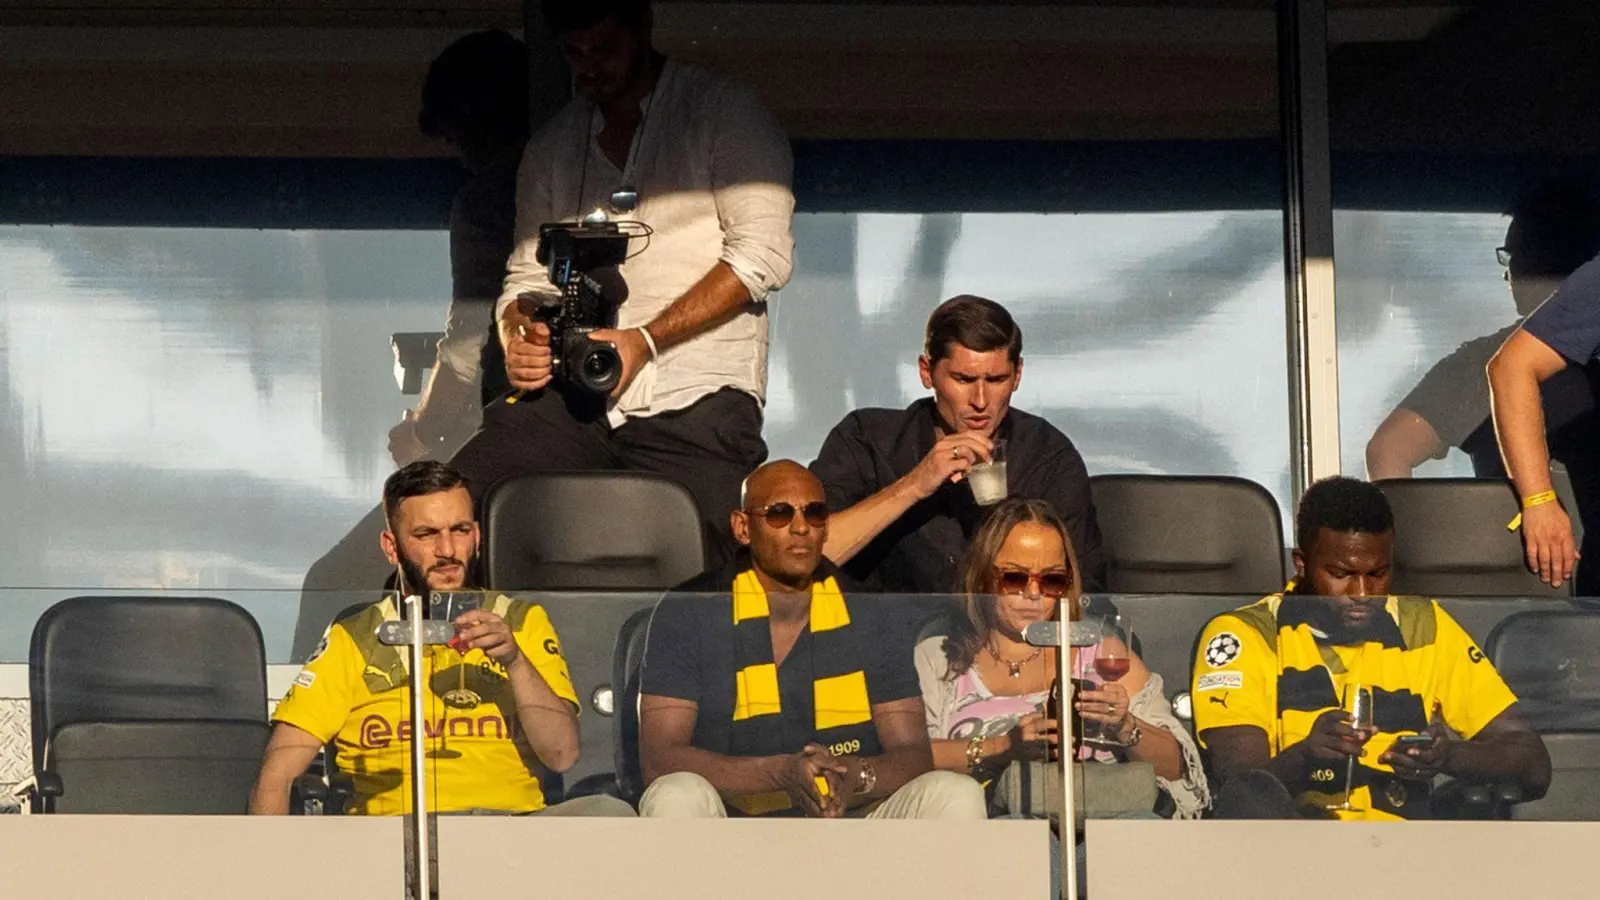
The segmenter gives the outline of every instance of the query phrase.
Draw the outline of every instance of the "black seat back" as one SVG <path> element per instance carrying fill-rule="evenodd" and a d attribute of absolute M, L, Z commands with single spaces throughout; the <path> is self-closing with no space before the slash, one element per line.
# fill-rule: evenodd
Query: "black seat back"
<path fill-rule="evenodd" d="M 663 476 L 639 472 L 597 471 L 548 473 L 520 476 L 502 481 L 489 491 L 484 507 L 483 567 L 488 586 L 501 590 L 663 590 L 701 573 L 705 568 L 704 536 L 700 516 L 692 495 L 681 484 Z"/>
<path fill-rule="evenodd" d="M 248 799 L 260 769 L 269 727 L 265 721 L 89 721 L 59 726 L 49 743 L 42 767 L 58 778 L 65 791 L 53 801 L 51 811 L 58 813 L 240 815 L 247 813 Z"/>
<path fill-rule="evenodd" d="M 1549 588 L 1527 569 L 1521 535 L 1506 528 L 1521 507 L 1513 486 L 1504 480 L 1452 478 L 1448 479 L 1395 479 L 1378 482 L 1393 510 L 1395 523 L 1391 587 L 1393 593 L 1432 596 L 1568 596 L 1571 582 L 1561 589 Z"/>
<path fill-rule="evenodd" d="M 131 811 L 139 796 L 149 797 L 166 789 L 155 774 L 136 785 L 94 775 L 108 771 L 119 746 L 133 759 L 153 759 L 158 750 L 166 760 L 190 759 L 199 774 L 215 762 L 229 774 L 210 784 L 212 793 L 226 793 L 239 783 L 233 763 L 255 741 L 254 767 L 258 767 L 266 726 L 265 660 L 260 629 L 248 612 L 234 604 L 213 598 L 77 597 L 57 603 L 40 617 L 32 634 L 29 661 L 33 759 L 39 773 L 59 766 L 61 775 L 76 768 L 90 780 L 76 784 L 63 778 L 64 801 L 77 811 L 112 810 Z M 207 800 L 232 810 L 248 796 L 248 783 L 242 795 Z M 160 735 L 170 733 L 170 742 L 162 746 Z M 95 793 L 90 786 L 106 788 L 109 793 Z M 96 747 L 90 739 L 110 742 Z"/>
<path fill-rule="evenodd" d="M 1564 609 L 1518 611 L 1499 622 L 1491 632 L 1484 650 L 1518 699 L 1520 707 L 1535 729 L 1544 732 L 1600 732 L 1600 611 Z"/>
<path fill-rule="evenodd" d="M 1600 795 L 1600 733 L 1553 733 L 1542 736 L 1552 760 L 1552 781 L 1547 794 L 1540 800 L 1517 804 L 1511 807 L 1511 818 L 1523 820 L 1568 821 L 1600 821 L 1600 805 L 1595 802 Z"/>
<path fill-rule="evenodd" d="M 1282 524 L 1277 502 L 1266 489 L 1249 480 L 1232 477 L 1105 475 L 1090 479 L 1099 524 L 1110 561 L 1107 590 L 1111 593 L 1204 594 L 1266 594 L 1281 590 L 1285 582 Z"/>
<path fill-rule="evenodd" d="M 612 683 L 614 687 L 613 737 L 616 781 L 622 798 L 636 804 L 644 789 L 639 758 L 639 707 L 641 675 L 650 621 L 654 611 L 652 607 L 633 612 L 619 631 L 614 650 Z"/>

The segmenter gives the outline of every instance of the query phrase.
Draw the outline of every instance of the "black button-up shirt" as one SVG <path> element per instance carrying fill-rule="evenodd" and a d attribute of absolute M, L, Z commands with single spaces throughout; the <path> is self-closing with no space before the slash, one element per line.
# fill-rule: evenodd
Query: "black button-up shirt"
<path fill-rule="evenodd" d="M 874 590 L 911 593 L 954 593 L 960 590 L 961 565 L 986 510 L 976 504 L 966 483 L 947 484 L 912 507 L 841 568 Z M 831 431 L 810 470 L 823 482 L 831 509 L 844 510 L 883 490 L 911 471 L 930 452 L 936 439 L 936 411 L 932 399 L 924 398 L 904 410 L 864 409 L 850 413 Z M 1104 590 L 1107 566 L 1084 461 L 1069 439 L 1043 418 L 1012 409 L 995 434 L 1006 441 L 1007 493 L 1048 501 L 1067 523 L 1082 572 L 1084 592 Z"/>

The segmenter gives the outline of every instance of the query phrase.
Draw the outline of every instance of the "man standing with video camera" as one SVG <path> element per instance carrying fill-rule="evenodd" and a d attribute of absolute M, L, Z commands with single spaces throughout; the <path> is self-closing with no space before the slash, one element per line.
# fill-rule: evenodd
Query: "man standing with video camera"
<path fill-rule="evenodd" d="M 648 0 L 543 0 L 543 16 L 569 63 L 578 95 L 529 142 L 518 177 L 517 238 L 496 312 L 513 394 L 486 409 L 482 428 L 452 461 L 482 492 L 505 477 L 537 471 L 618 468 L 660 472 L 681 481 L 695 495 L 709 539 L 706 547 L 714 565 L 730 553 L 726 510 L 737 506 L 740 481 L 767 456 L 761 432 L 767 361 L 766 296 L 786 283 L 792 270 L 792 157 L 786 137 L 752 93 L 702 68 L 666 59 L 651 46 L 652 12 Z M 560 296 L 538 254 L 541 224 L 576 223 L 598 210 L 632 237 L 624 263 L 590 273 L 616 308 L 615 327 L 595 330 L 589 338 L 614 345 L 621 369 L 615 388 L 602 395 L 566 378 L 552 351 L 549 326 L 538 315 L 539 302 Z"/>

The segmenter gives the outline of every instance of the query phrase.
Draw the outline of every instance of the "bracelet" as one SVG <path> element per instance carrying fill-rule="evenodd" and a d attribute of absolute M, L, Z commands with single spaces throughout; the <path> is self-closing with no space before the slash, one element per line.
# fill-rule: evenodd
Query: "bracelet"
<path fill-rule="evenodd" d="M 1525 509 L 1544 504 L 1557 500 L 1557 493 L 1553 490 L 1548 490 L 1523 499 L 1521 508 Z"/>
<path fill-rule="evenodd" d="M 983 746 L 984 736 L 981 731 L 974 734 L 968 742 L 966 750 L 966 758 L 968 771 L 975 771 L 983 762 Z"/>
<path fill-rule="evenodd" d="M 635 330 L 639 332 L 647 346 L 651 362 L 657 361 L 658 356 L 658 350 L 654 339 L 646 326 L 639 326 Z"/>
<path fill-rule="evenodd" d="M 1547 490 L 1522 499 L 1522 506 L 1523 510 L 1557 501 L 1558 497 L 1554 490 Z M 1521 527 L 1523 515 L 1519 512 L 1507 526 L 1508 531 L 1516 531 Z"/>

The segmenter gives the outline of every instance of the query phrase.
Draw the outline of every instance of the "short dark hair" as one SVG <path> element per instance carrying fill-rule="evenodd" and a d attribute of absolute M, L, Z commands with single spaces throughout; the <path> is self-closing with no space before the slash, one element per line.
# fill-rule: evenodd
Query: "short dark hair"
<path fill-rule="evenodd" d="M 943 302 L 929 317 L 925 334 L 924 352 L 930 365 L 950 356 L 954 344 L 982 353 L 1004 348 L 1013 364 L 1020 359 L 1022 350 L 1022 332 L 1006 308 L 991 300 L 973 295 L 959 295 Z"/>
<path fill-rule="evenodd" d="M 439 493 L 459 488 L 470 488 L 470 482 L 459 470 L 438 461 L 421 460 L 410 464 L 396 471 L 385 480 L 383 491 L 383 506 L 386 523 L 392 528 L 400 505 L 405 499 Z"/>
<path fill-rule="evenodd" d="M 1385 496 L 1378 487 L 1368 482 L 1343 476 L 1334 476 L 1317 482 L 1309 488 L 1301 499 L 1296 517 L 1296 546 L 1303 551 L 1309 550 L 1320 529 L 1326 528 L 1334 532 L 1379 535 L 1392 531 L 1394 526 L 1393 514 Z"/>
<path fill-rule="evenodd" d="M 1557 177 L 1543 183 L 1518 197 L 1507 211 L 1512 218 L 1512 229 L 1516 246 L 1511 248 L 1513 274 L 1565 277 L 1600 254 L 1600 201 L 1590 183 L 1573 177 Z"/>
<path fill-rule="evenodd" d="M 631 27 L 639 24 L 650 5 L 649 0 L 543 0 L 541 7 L 548 31 L 553 36 L 557 37 L 570 31 L 591 28 L 613 18 L 620 24 Z"/>
<path fill-rule="evenodd" d="M 418 125 L 423 134 L 432 137 L 441 137 L 441 120 L 450 117 L 478 130 L 525 138 L 529 128 L 528 56 L 524 43 L 500 29 L 472 33 L 453 42 L 433 60 L 424 79 Z"/>

